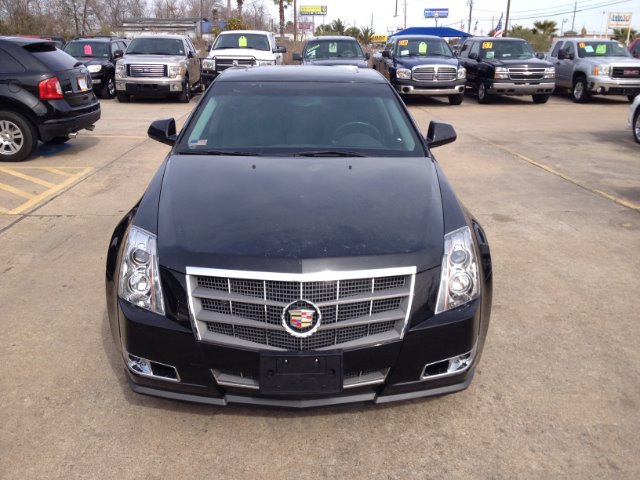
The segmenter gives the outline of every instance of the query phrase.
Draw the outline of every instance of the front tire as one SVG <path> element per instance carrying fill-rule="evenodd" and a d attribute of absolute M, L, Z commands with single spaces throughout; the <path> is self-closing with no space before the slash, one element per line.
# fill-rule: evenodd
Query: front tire
<path fill-rule="evenodd" d="M 637 108 L 635 114 L 633 118 L 632 126 L 632 130 L 634 138 L 637 143 L 640 143 L 640 108 Z"/>
<path fill-rule="evenodd" d="M 116 95 L 115 80 L 113 77 L 108 77 L 106 81 L 106 83 L 102 88 L 100 92 L 100 96 L 103 98 L 108 99 L 112 99 Z"/>
<path fill-rule="evenodd" d="M 121 103 L 129 103 L 130 101 L 130 96 L 126 94 L 119 94 L 121 93 L 117 94 L 117 100 Z"/>
<path fill-rule="evenodd" d="M 456 95 L 451 95 L 448 97 L 450 105 L 459 105 L 462 103 L 464 96 L 464 94 L 454 94 Z"/>
<path fill-rule="evenodd" d="M 189 79 L 187 76 L 183 85 L 183 89 L 178 96 L 178 101 L 181 103 L 189 103 L 191 99 L 191 90 L 190 86 Z"/>
<path fill-rule="evenodd" d="M 586 79 L 583 77 L 577 77 L 574 81 L 571 93 L 573 101 L 577 103 L 586 103 L 589 99 L 589 93 L 587 89 Z"/>
<path fill-rule="evenodd" d="M 481 104 L 488 104 L 490 101 L 490 97 L 487 92 L 485 84 L 482 82 L 478 83 L 477 92 L 478 102 Z"/>
<path fill-rule="evenodd" d="M 0 161 L 18 162 L 24 160 L 32 154 L 37 145 L 38 138 L 34 127 L 31 122 L 21 115 L 10 111 L 0 111 Z"/>
<path fill-rule="evenodd" d="M 550 95 L 546 94 L 535 94 L 537 95 L 532 95 L 533 102 L 537 104 L 542 104 L 547 103 L 550 97 Z"/>

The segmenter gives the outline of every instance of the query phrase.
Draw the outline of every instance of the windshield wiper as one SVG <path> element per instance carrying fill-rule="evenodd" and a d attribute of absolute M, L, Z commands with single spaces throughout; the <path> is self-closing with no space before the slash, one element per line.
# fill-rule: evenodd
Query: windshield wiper
<path fill-rule="evenodd" d="M 323 150 L 316 151 L 308 151 L 300 152 L 295 155 L 307 157 L 365 157 L 367 156 L 357 152 L 351 151 L 324 150 Z"/>
<path fill-rule="evenodd" d="M 238 151 L 213 150 L 212 150 L 190 150 L 186 151 L 178 152 L 182 154 L 201 155 L 209 155 L 230 156 L 257 156 L 257 153 Z"/>

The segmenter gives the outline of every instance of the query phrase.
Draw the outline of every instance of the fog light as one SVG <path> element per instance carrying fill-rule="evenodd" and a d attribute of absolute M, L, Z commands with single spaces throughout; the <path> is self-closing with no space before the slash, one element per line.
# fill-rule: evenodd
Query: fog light
<path fill-rule="evenodd" d="M 126 363 L 128 368 L 133 372 L 139 375 L 165 381 L 179 382 L 180 378 L 176 368 L 170 365 L 165 364 L 153 361 L 128 353 L 126 355 Z"/>
<path fill-rule="evenodd" d="M 472 351 L 464 354 L 437 362 L 427 363 L 423 369 L 421 376 L 421 380 L 430 380 L 434 379 L 462 373 L 469 369 L 474 359 L 475 347 Z"/>
<path fill-rule="evenodd" d="M 147 359 L 142 358 L 129 354 L 128 353 L 127 365 L 131 370 L 142 375 L 152 376 L 153 372 L 150 363 Z"/>

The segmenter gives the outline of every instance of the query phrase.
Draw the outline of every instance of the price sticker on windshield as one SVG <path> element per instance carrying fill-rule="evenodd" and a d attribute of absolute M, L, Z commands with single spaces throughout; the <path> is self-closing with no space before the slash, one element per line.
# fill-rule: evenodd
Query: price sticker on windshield
<path fill-rule="evenodd" d="M 607 48 L 605 44 L 598 44 L 596 47 L 596 54 L 599 55 L 605 55 L 606 53 Z"/>
<path fill-rule="evenodd" d="M 579 48 L 584 49 L 586 45 L 584 42 L 580 42 L 579 44 Z"/>
<path fill-rule="evenodd" d="M 482 49 L 491 49 L 493 45 L 493 43 L 491 42 L 483 42 L 482 45 Z"/>
<path fill-rule="evenodd" d="M 408 40 L 401 40 L 397 43 L 401 46 L 407 46 L 409 42 Z"/>
<path fill-rule="evenodd" d="M 425 42 L 420 42 L 419 47 L 419 54 L 427 54 L 427 43 Z"/>
<path fill-rule="evenodd" d="M 240 48 L 246 48 L 248 45 L 247 38 L 244 36 L 240 36 L 238 40 L 238 44 Z"/>
<path fill-rule="evenodd" d="M 92 50 L 92 46 L 89 44 L 85 44 L 83 48 L 84 55 L 87 56 L 91 56 L 93 55 Z"/>

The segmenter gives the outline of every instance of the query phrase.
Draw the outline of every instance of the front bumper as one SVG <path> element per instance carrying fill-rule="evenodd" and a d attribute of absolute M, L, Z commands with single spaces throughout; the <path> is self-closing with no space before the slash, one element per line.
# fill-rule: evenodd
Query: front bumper
<path fill-rule="evenodd" d="M 493 82 L 489 84 L 488 83 L 487 94 L 513 95 L 523 95 L 546 94 L 552 94 L 555 88 L 555 81 L 550 82 Z"/>
<path fill-rule="evenodd" d="M 467 388 L 471 381 L 483 345 L 481 322 L 488 322 L 488 312 L 484 319 L 480 299 L 463 307 L 435 316 L 410 328 L 401 341 L 363 348 L 342 351 L 345 384 L 339 393 L 324 395 L 263 395 L 260 390 L 260 351 L 197 342 L 190 323 L 177 322 L 117 300 L 117 312 L 122 352 L 126 360 L 130 354 L 149 360 L 162 366 L 174 366 L 176 374 L 168 378 L 141 375 L 130 369 L 126 369 L 133 391 L 166 398 L 216 405 L 225 405 L 234 403 L 301 408 L 365 402 L 379 403 L 451 393 Z M 464 354 L 468 360 L 463 367 L 446 373 L 446 361 Z"/>
<path fill-rule="evenodd" d="M 590 77 L 587 87 L 590 93 L 594 94 L 611 95 L 617 95 L 634 96 L 640 94 L 640 80 L 636 79 L 630 80 L 602 79 L 595 77 Z"/>
<path fill-rule="evenodd" d="M 454 82 L 420 82 L 413 80 L 407 80 L 397 79 L 392 83 L 399 94 L 406 95 L 433 96 L 445 96 L 463 94 L 465 89 L 465 79 Z"/>
<path fill-rule="evenodd" d="M 138 78 L 134 80 L 128 79 L 116 79 L 116 91 L 119 93 L 124 93 L 128 95 L 132 95 L 148 97 L 160 97 L 164 98 L 173 94 L 178 94 L 183 91 L 183 78 L 173 79 L 166 79 L 156 78 L 150 79 Z"/>

